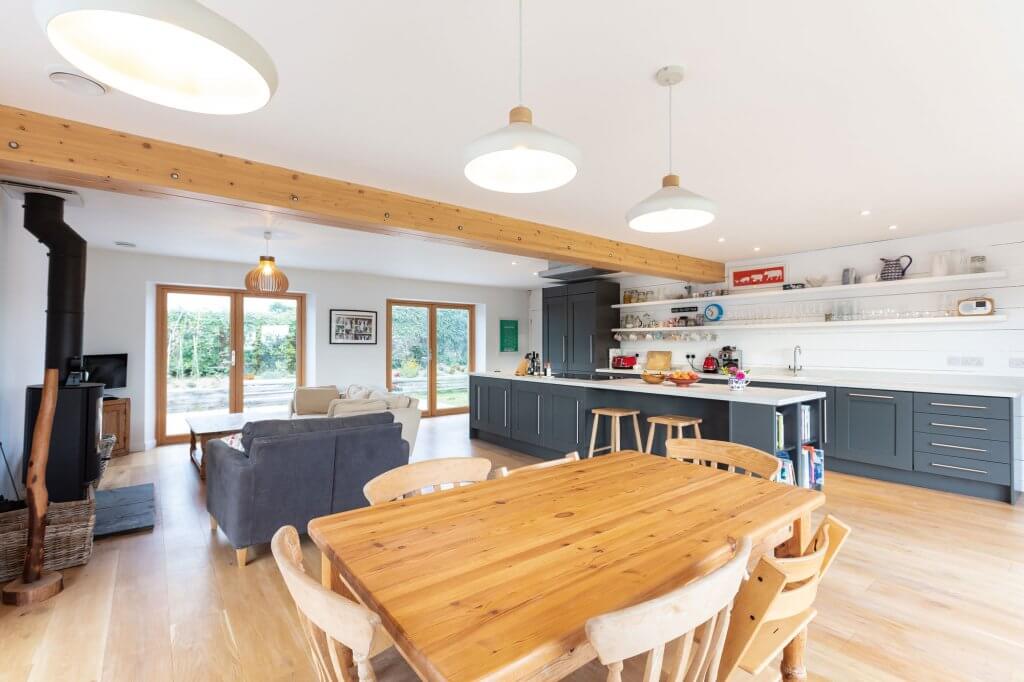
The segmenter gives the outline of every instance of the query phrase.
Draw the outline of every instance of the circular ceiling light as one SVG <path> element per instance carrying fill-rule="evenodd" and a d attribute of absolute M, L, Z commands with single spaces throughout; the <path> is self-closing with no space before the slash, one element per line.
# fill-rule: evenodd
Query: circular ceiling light
<path fill-rule="evenodd" d="M 242 114 L 261 108 L 269 101 L 277 87 L 276 70 L 268 54 L 255 40 L 235 25 L 193 0 L 34 0 L 36 16 L 51 43 L 64 59 L 89 76 L 116 89 L 144 100 L 176 109 L 209 114 Z"/>
<path fill-rule="evenodd" d="M 577 175 L 580 153 L 573 144 L 554 134 L 532 125 L 532 113 L 528 108 L 520 106 L 510 110 L 508 126 L 478 138 L 467 147 L 466 154 L 465 176 L 474 184 L 489 190 L 507 193 L 535 193 L 557 188 L 570 182 Z"/>
<path fill-rule="evenodd" d="M 509 112 L 509 125 L 476 139 L 466 148 L 464 174 L 470 182 L 488 190 L 515 194 L 542 192 L 560 187 L 571 181 L 577 174 L 581 156 L 579 150 L 570 142 L 548 131 L 534 126 L 530 109 L 520 104 Z M 522 13 L 522 0 L 518 2 L 518 86 L 519 102 L 523 102 Z"/>
<path fill-rule="evenodd" d="M 660 233 L 677 232 L 700 228 L 712 222 L 715 217 L 716 206 L 711 200 L 680 187 L 680 177 L 672 173 L 672 87 L 683 80 L 683 69 L 678 66 L 665 66 L 655 74 L 656 83 L 669 89 L 668 155 L 670 172 L 663 178 L 662 188 L 639 203 L 627 212 L 626 217 L 630 228 L 638 231 Z"/>

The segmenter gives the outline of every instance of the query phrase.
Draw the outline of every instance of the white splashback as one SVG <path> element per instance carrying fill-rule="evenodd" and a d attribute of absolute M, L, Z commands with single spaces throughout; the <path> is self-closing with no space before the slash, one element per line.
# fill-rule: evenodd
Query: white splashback
<path fill-rule="evenodd" d="M 1024 221 L 991 226 L 970 228 L 927 236 L 883 241 L 791 255 L 778 258 L 729 262 L 728 267 L 784 263 L 788 282 L 802 282 L 806 276 L 826 275 L 830 283 L 838 283 L 843 268 L 854 267 L 860 273 L 877 273 L 881 265 L 879 258 L 908 254 L 915 258 L 907 276 L 929 273 L 932 252 L 964 248 L 969 255 L 986 255 L 988 270 L 1006 270 L 1009 277 L 990 281 L 989 286 L 967 289 L 946 288 L 925 293 L 892 293 L 870 288 L 855 300 L 862 309 L 937 310 L 951 306 L 958 298 L 983 295 L 994 297 L 998 313 L 1008 315 L 1008 321 L 971 329 L 927 327 L 866 327 L 720 330 L 716 342 L 623 341 L 623 351 L 642 354 L 652 349 L 673 351 L 673 364 L 684 364 L 686 353 L 695 353 L 698 365 L 705 355 L 724 345 L 736 345 L 742 350 L 747 367 L 785 367 L 791 362 L 794 345 L 801 345 L 804 368 L 888 369 L 1024 376 L 1024 366 L 1011 368 L 1011 363 L 1024 365 Z M 718 301 L 728 317 L 739 317 L 817 314 L 834 300 L 834 296 L 807 294 L 790 303 L 753 301 L 731 303 L 727 297 Z M 640 276 L 621 277 L 622 288 L 666 286 L 666 291 L 678 290 L 669 280 Z M 651 312 L 658 320 L 673 316 L 667 307 L 627 310 L 622 313 Z M 954 364 L 963 358 L 980 359 L 980 364 Z M 709 324 L 700 331 L 712 331 L 715 325 Z"/>

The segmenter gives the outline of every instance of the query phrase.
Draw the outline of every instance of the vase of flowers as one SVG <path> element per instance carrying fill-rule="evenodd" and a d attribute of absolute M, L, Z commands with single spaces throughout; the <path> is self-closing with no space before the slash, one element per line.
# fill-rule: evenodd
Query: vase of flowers
<path fill-rule="evenodd" d="M 747 374 L 744 370 L 733 368 L 729 368 L 729 373 L 728 384 L 730 389 L 738 391 L 743 389 L 751 382 Z"/>

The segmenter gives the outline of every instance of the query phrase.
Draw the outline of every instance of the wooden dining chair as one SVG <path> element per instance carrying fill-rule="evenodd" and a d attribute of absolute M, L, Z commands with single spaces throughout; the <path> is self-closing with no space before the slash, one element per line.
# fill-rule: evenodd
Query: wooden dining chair
<path fill-rule="evenodd" d="M 724 441 L 705 439 L 668 439 L 666 443 L 666 457 L 681 461 L 707 465 L 717 469 L 723 466 L 730 472 L 735 472 L 739 469 L 748 476 L 755 476 L 775 481 L 781 469 L 781 461 L 775 456 L 748 446 Z"/>
<path fill-rule="evenodd" d="M 819 584 L 850 532 L 850 527 L 830 514 L 823 520 L 803 556 L 784 558 L 763 555 L 752 571 L 749 579 L 741 586 L 735 602 L 718 676 L 719 682 L 729 679 L 741 679 L 738 670 L 757 677 L 782 650 L 797 637 L 805 637 L 806 627 L 817 613 L 813 606 Z"/>
<path fill-rule="evenodd" d="M 745 538 L 739 542 L 734 555 L 725 565 L 711 573 L 663 595 L 624 609 L 589 619 L 585 627 L 587 636 L 597 653 L 599 661 L 608 668 L 607 682 L 622 682 L 623 660 L 647 652 L 644 682 L 660 682 L 663 666 L 669 680 L 685 680 L 689 682 L 716 682 L 725 636 L 729 626 L 732 604 L 744 576 L 751 549 L 750 539 Z"/>
<path fill-rule="evenodd" d="M 298 533 L 293 526 L 284 526 L 277 531 L 271 540 L 271 550 L 289 592 L 297 608 L 301 628 L 310 650 L 314 668 L 319 682 L 339 682 L 351 679 L 347 661 L 350 649 L 359 682 L 368 682 L 376 679 L 370 659 L 393 646 L 393 641 L 383 627 L 379 616 L 361 605 L 325 588 L 306 573 Z"/>
<path fill-rule="evenodd" d="M 488 459 L 476 457 L 462 457 L 460 458 L 444 458 L 420 461 L 395 468 L 377 476 L 364 485 L 364 495 L 371 505 L 376 505 L 421 494 L 442 490 L 445 486 L 456 487 L 487 480 L 492 465 Z"/>
<path fill-rule="evenodd" d="M 571 463 L 580 461 L 580 455 L 576 450 L 567 454 L 565 457 L 516 468 L 510 470 L 508 467 L 503 466 L 495 469 L 492 475 L 494 479 L 502 479 L 526 471 L 545 469 Z"/>

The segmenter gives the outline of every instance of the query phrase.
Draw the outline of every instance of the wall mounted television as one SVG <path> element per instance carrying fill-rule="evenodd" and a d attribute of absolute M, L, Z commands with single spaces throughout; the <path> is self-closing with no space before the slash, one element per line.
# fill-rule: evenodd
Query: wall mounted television
<path fill-rule="evenodd" d="M 112 389 L 125 388 L 127 384 L 127 354 L 117 354 L 84 355 L 84 366 L 88 374 L 88 382 L 103 383 L 106 390 Z"/>

